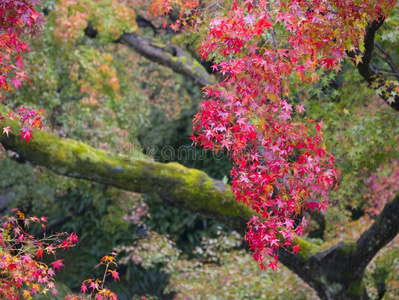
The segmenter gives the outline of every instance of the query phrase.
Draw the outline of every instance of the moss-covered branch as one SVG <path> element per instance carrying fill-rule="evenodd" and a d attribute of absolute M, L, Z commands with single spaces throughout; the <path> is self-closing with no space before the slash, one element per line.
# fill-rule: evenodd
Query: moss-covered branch
<path fill-rule="evenodd" d="M 186 208 L 195 211 L 202 212 L 208 215 L 213 215 L 219 219 L 226 219 L 225 222 L 231 222 L 231 227 L 242 230 L 252 213 L 250 209 L 235 202 L 234 197 L 229 187 L 220 181 L 211 178 L 201 171 L 187 168 L 177 163 L 171 163 L 165 164 L 154 162 L 148 159 L 129 159 L 120 155 L 115 155 L 89 146 L 81 142 L 69 139 L 60 138 L 55 135 L 41 131 L 34 131 L 34 138 L 28 144 L 20 138 L 18 122 L 6 119 L 1 126 L 10 126 L 12 130 L 8 137 L 0 134 L 0 141 L 6 148 L 14 151 L 27 160 L 37 165 L 43 166 L 59 174 L 98 182 L 126 190 L 141 193 L 153 193 L 157 195 L 169 204 Z M 0 111 L 3 115 L 7 115 L 7 111 L 4 106 L 0 104 Z"/>
<path fill-rule="evenodd" d="M 89 180 L 113 186 L 124 190 L 141 193 L 157 194 L 166 204 L 188 209 L 215 218 L 229 227 L 243 233 L 246 227 L 246 223 L 254 213 L 251 209 L 236 202 L 229 186 L 220 181 L 211 178 L 204 172 L 194 169 L 187 168 L 177 163 L 169 163 L 165 164 L 154 162 L 148 159 L 129 159 L 123 156 L 96 149 L 79 141 L 64 138 L 60 138 L 53 134 L 42 131 L 34 131 L 34 138 L 28 144 L 20 139 L 18 122 L 6 118 L 0 126 L 10 126 L 12 130 L 9 137 L 0 134 L 0 141 L 4 147 L 17 152 L 20 156 L 34 164 L 45 167 L 60 175 Z M 308 258 L 308 254 L 294 255 L 282 249 L 280 253 L 280 261 L 302 277 L 307 274 L 305 268 Z M 298 242 L 305 251 L 313 254 L 315 252 L 311 249 L 314 245 L 298 238 Z M 0 103 L 0 114 L 8 115 L 8 109 Z"/>
<path fill-rule="evenodd" d="M 123 34 L 118 41 L 126 45 L 141 55 L 153 61 L 170 68 L 175 72 L 181 74 L 197 83 L 201 87 L 214 83 L 215 81 L 211 75 L 207 73 L 206 69 L 194 58 L 177 46 L 167 45 L 164 47 L 159 47 L 146 40 L 135 33 Z"/>
<path fill-rule="evenodd" d="M 175 45 L 169 43 L 163 46 L 157 45 L 146 39 L 134 32 L 122 34 L 115 42 L 124 44 L 142 56 L 146 57 L 148 59 L 171 69 L 175 72 L 184 76 L 192 80 L 201 87 L 201 88 L 216 82 L 213 76 L 211 76 L 203 66 L 185 50 Z M 97 37 L 98 33 L 97 29 L 93 27 L 93 25 L 90 21 L 84 31 L 86 36 L 92 38 Z M 145 23 L 145 26 L 150 26 L 156 33 L 156 28 L 152 25 L 150 21 L 139 17 L 137 19 L 139 25 Z"/>
<path fill-rule="evenodd" d="M 316 248 L 305 252 L 308 256 L 308 262 L 307 266 L 313 273 L 318 274 L 318 280 L 314 276 L 312 281 L 306 280 L 317 291 L 319 296 L 323 299 L 368 299 L 367 293 L 364 287 L 363 279 L 365 270 L 367 266 L 372 259 L 378 252 L 382 248 L 396 236 L 399 232 L 399 194 L 386 205 L 371 227 L 365 231 L 357 241 L 342 241 L 326 250 L 315 253 L 310 252 Z"/>
<path fill-rule="evenodd" d="M 12 130 L 8 138 L 5 134 L 0 134 L 0 141 L 5 148 L 15 151 L 23 158 L 37 165 L 43 166 L 58 174 L 102 183 L 133 192 L 155 194 L 167 204 L 188 209 L 214 218 L 225 224 L 231 228 L 243 233 L 246 227 L 246 223 L 253 213 L 251 209 L 236 202 L 229 186 L 220 181 L 211 178 L 204 172 L 194 169 L 187 168 L 177 163 L 158 163 L 146 158 L 138 159 L 131 159 L 100 150 L 75 140 L 60 138 L 53 134 L 42 131 L 34 131 L 34 139 L 28 144 L 20 138 L 18 122 L 5 118 L 0 127 L 10 126 Z M 399 232 L 399 195 L 385 207 L 385 208 L 374 224 L 367 230 L 357 242 L 342 242 L 325 251 L 320 247 L 296 237 L 296 241 L 301 247 L 299 255 L 295 255 L 283 249 L 279 251 L 279 260 L 313 287 L 322 299 L 341 299 L 363 299 L 364 295 L 362 280 L 365 267 L 374 255 Z M 9 112 L 4 105 L 0 104 L 0 113 L 6 116 Z"/>

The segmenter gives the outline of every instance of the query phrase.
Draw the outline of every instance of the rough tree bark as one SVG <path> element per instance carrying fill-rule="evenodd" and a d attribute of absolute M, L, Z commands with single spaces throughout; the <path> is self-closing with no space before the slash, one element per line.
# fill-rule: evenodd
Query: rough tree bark
<path fill-rule="evenodd" d="M 2 122 L 2 126 L 10 126 L 12 130 L 9 137 L 0 134 L 0 141 L 5 148 L 15 151 L 26 160 L 49 169 L 58 174 L 97 182 L 133 192 L 156 194 L 167 204 L 198 212 L 216 219 L 239 232 L 244 233 L 247 221 L 253 213 L 250 208 L 237 203 L 228 185 L 211 178 L 201 171 L 187 168 L 177 163 L 162 164 L 146 159 L 134 159 L 96 149 L 78 141 L 60 138 L 53 134 L 42 131 L 36 132 L 33 140 L 28 144 L 20 140 L 18 122 L 8 119 Z M 377 252 L 399 233 L 399 195 L 397 195 L 384 209 L 373 224 L 357 241 L 341 242 L 328 249 L 309 242 L 301 238 L 296 238 L 301 247 L 299 255 L 295 255 L 285 250 L 279 250 L 279 260 L 314 288 L 321 299 L 369 299 L 363 284 L 363 276 L 367 265 Z M 7 115 L 8 111 L 4 105 L 0 104 L 0 114 Z"/>

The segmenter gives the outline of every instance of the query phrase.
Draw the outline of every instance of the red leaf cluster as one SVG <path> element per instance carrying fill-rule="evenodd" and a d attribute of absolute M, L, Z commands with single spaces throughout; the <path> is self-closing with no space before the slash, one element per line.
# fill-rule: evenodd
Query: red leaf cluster
<path fill-rule="evenodd" d="M 39 0 L 21 0 L 17 1 L 11 0 L 4 0 L 0 2 L 0 89 L 7 91 L 11 91 L 13 85 L 15 89 L 21 86 L 21 81 L 27 81 L 27 76 L 23 69 L 24 63 L 21 54 L 29 50 L 27 43 L 23 40 L 23 36 L 34 36 L 44 21 L 42 15 L 35 10 L 35 5 L 39 4 Z M 3 98 L 1 94 L 0 92 L 0 98 Z"/>

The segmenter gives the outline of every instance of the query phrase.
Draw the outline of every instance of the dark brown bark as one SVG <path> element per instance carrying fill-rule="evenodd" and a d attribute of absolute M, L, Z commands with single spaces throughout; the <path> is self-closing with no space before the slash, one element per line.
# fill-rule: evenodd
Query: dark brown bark
<path fill-rule="evenodd" d="M 366 28 L 366 33 L 364 41 L 365 50 L 363 55 L 362 62 L 357 65 L 358 70 L 360 75 L 367 81 L 374 90 L 380 90 L 379 94 L 382 99 L 391 107 L 397 111 L 399 111 L 399 96 L 395 91 L 393 85 L 386 85 L 386 80 L 382 73 L 376 68 L 372 66 L 371 61 L 374 49 L 375 41 L 375 36 L 378 29 L 383 25 L 384 19 L 382 18 L 369 24 Z M 355 58 L 356 55 L 362 55 L 358 49 L 357 51 L 348 52 L 348 56 L 351 58 Z"/>

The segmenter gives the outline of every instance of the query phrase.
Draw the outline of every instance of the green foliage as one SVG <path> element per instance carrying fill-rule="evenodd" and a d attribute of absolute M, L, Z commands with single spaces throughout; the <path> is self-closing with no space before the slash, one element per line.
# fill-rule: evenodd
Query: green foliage
<path fill-rule="evenodd" d="M 354 209 L 364 210 L 366 207 L 364 201 L 364 195 L 370 192 L 366 182 L 367 178 L 381 167 L 399 159 L 397 148 L 399 129 L 397 115 L 371 91 L 355 69 L 349 65 L 344 65 L 343 72 L 337 76 L 331 72 L 322 77 L 319 84 L 310 88 L 303 89 L 299 87 L 297 94 L 297 101 L 304 101 L 306 109 L 306 118 L 316 120 L 323 120 L 325 124 L 325 131 L 326 147 L 334 154 L 337 167 L 341 173 L 339 177 L 338 190 L 330 193 L 331 204 L 327 219 L 327 232 L 337 230 L 336 224 L 347 222 L 352 215 Z"/>
<path fill-rule="evenodd" d="M 41 180 L 41 171 L 37 169 L 36 170 L 29 164 L 22 164 L 10 159 L 4 159 L 0 159 L 0 200 L 0 211 L 8 208 L 9 207 L 15 207 L 27 212 L 31 212 L 36 215 L 45 215 L 49 210 L 49 208 L 54 201 L 53 190 Z"/>
<path fill-rule="evenodd" d="M 399 8 L 397 4 L 396 6 L 392 11 L 388 18 L 385 21 L 385 23 L 383 27 L 379 32 L 377 39 L 384 42 L 389 42 L 384 44 L 386 45 L 388 44 L 392 45 L 396 45 L 396 51 L 398 51 L 399 50 L 397 46 L 399 30 L 399 18 L 398 14 Z M 394 50 L 390 47 L 391 49 L 389 50 Z"/>
<path fill-rule="evenodd" d="M 190 168 L 196 168 L 204 171 L 213 178 L 220 179 L 228 178 L 232 167 L 232 164 L 225 151 L 217 154 L 208 151 L 204 151 L 202 147 L 192 147 L 190 139 L 192 132 L 192 119 L 197 110 L 195 104 L 191 109 L 183 110 L 180 118 L 172 121 L 168 120 L 163 112 L 159 110 L 154 110 L 149 119 L 149 122 L 141 128 L 138 134 L 138 139 L 144 149 L 161 162 L 168 162 L 173 161 L 178 162 Z M 163 149 L 173 149 L 174 157 L 168 151 L 162 152 Z"/>
<path fill-rule="evenodd" d="M 162 234 L 168 234 L 175 242 L 177 247 L 190 256 L 194 255 L 193 250 L 201 244 L 203 238 L 208 237 L 215 237 L 220 230 L 229 231 L 214 220 L 207 218 L 195 213 L 165 205 L 165 204 L 153 198 L 149 198 L 150 210 L 149 209 L 150 218 L 143 220 L 147 225 L 155 231 Z M 177 223 L 176 220 L 180 220 Z"/>
<path fill-rule="evenodd" d="M 197 252 L 201 253 L 202 259 L 186 260 L 181 260 L 172 274 L 170 286 L 179 291 L 178 295 L 179 299 L 290 299 L 317 299 L 315 293 L 308 287 L 303 285 L 299 278 L 295 276 L 287 269 L 283 266 L 276 271 L 261 271 L 249 253 L 243 249 L 234 249 L 242 243 L 242 238 L 236 233 L 227 234 L 220 231 L 219 236 L 212 239 L 204 238 L 201 246 L 196 249 Z"/>
<path fill-rule="evenodd" d="M 24 89 L 18 93 L 18 97 L 9 100 L 14 106 L 25 105 L 32 105 L 46 109 L 48 125 L 60 134 L 85 140 L 99 147 L 120 151 L 123 144 L 128 142 L 134 136 L 136 128 L 142 124 L 148 113 L 148 105 L 145 100 L 146 96 L 139 86 L 131 83 L 138 81 L 138 77 L 143 75 L 139 72 L 134 72 L 126 67 L 126 61 L 131 68 L 141 60 L 136 55 L 132 57 L 126 49 L 119 45 L 109 45 L 101 47 L 96 40 L 85 39 L 85 43 L 78 46 L 73 51 L 66 51 L 60 44 L 53 40 L 51 28 L 46 27 L 45 33 L 34 44 L 28 58 L 32 63 L 27 66 L 29 74 L 38 74 L 30 79 L 33 87 Z"/>

